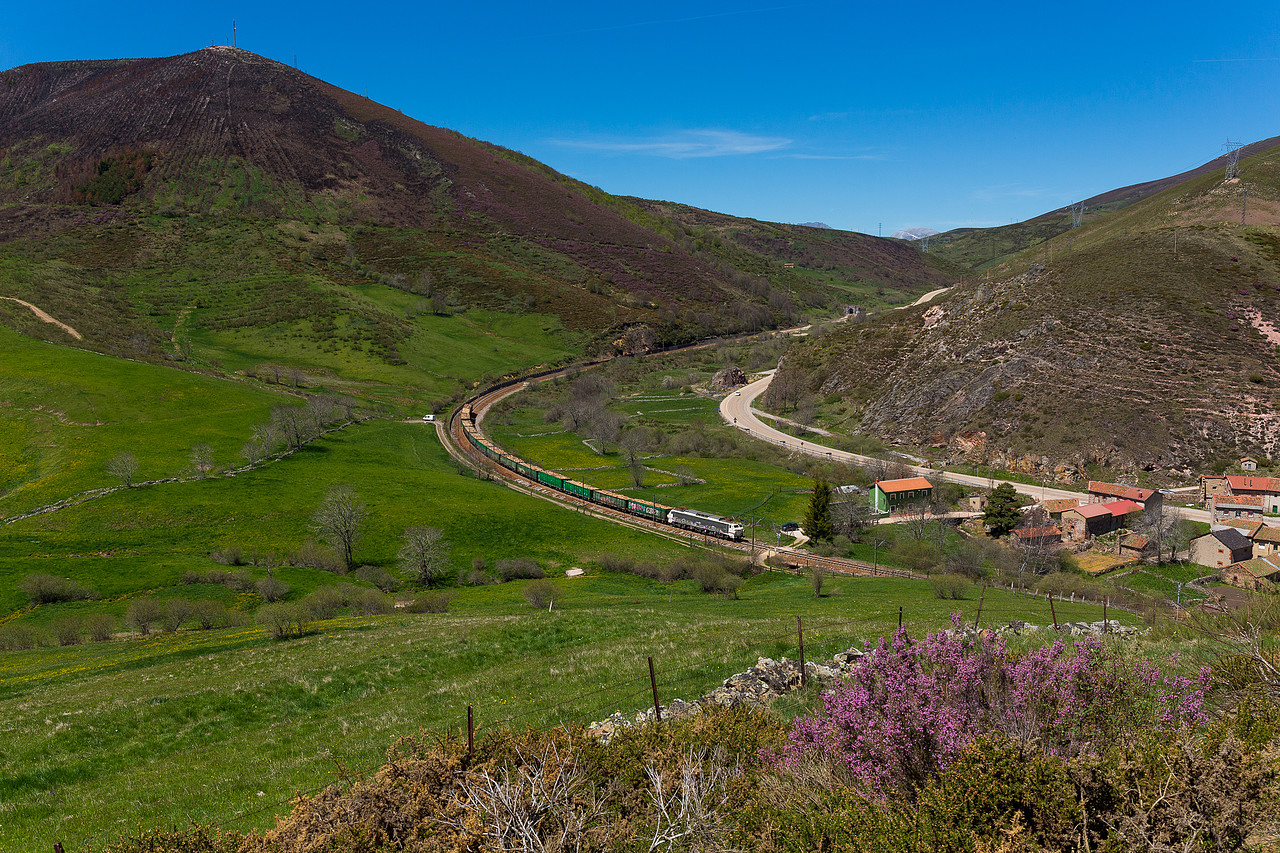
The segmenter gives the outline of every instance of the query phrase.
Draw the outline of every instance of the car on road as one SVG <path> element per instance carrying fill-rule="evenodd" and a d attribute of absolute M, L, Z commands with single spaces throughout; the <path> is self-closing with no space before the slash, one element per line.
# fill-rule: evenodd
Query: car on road
<path fill-rule="evenodd" d="M 784 532 L 792 532 L 800 529 L 800 525 L 795 522 L 789 522 L 782 525 L 780 529 Z"/>
<path fill-rule="evenodd" d="M 734 393 L 735 396 L 739 396 L 741 395 L 741 391 L 739 390 L 735 390 Z"/>

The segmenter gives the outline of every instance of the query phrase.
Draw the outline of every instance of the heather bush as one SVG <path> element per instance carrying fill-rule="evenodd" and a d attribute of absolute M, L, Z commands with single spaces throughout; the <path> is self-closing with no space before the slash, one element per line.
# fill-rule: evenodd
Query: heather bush
<path fill-rule="evenodd" d="M 1060 641 L 1017 658 L 989 633 L 970 637 L 958 631 L 935 634 L 915 643 L 901 630 L 891 639 L 884 638 L 849 679 L 824 695 L 825 712 L 797 720 L 780 764 L 795 765 L 818 756 L 836 765 L 852 784 L 873 797 L 911 796 L 954 762 L 964 749 L 986 734 L 999 734 L 1021 749 L 1063 758 L 1095 754 L 1142 727 L 1176 730 L 1198 726 L 1207 720 L 1203 708 L 1207 669 L 1198 680 L 1163 675 L 1159 668 L 1144 660 L 1132 665 L 1120 660 L 1118 652 L 1095 637 L 1070 645 Z"/>

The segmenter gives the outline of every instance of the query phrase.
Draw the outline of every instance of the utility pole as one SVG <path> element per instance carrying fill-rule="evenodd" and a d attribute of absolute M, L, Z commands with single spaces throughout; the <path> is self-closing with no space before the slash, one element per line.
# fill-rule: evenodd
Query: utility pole
<path fill-rule="evenodd" d="M 235 47 L 237 46 L 236 23 L 235 19 L 233 19 L 233 42 L 232 46 Z"/>
<path fill-rule="evenodd" d="M 1242 227 L 1246 225 L 1247 195 L 1247 187 L 1242 188 L 1242 206 L 1241 223 Z"/>

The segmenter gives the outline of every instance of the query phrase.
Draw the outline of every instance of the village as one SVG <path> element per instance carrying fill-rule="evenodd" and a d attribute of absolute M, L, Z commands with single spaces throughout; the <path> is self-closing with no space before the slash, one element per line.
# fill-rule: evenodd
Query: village
<path fill-rule="evenodd" d="M 1022 517 L 1009 531 L 1010 546 L 1021 551 L 1047 554 L 1065 550 L 1077 556 L 1083 570 L 1091 574 L 1104 574 L 1119 569 L 1172 560 L 1204 566 L 1206 577 L 1213 576 L 1228 586 L 1251 591 L 1280 591 L 1280 478 L 1256 475 L 1258 461 L 1250 456 L 1239 460 L 1238 474 L 1202 475 L 1197 489 L 1176 491 L 1089 480 L 1086 497 L 1030 501 L 1018 508 Z M 871 510 L 885 522 L 905 518 L 935 504 L 935 484 L 925 476 L 876 481 L 867 491 Z M 971 518 L 981 528 L 990 497 L 990 492 L 964 496 L 957 502 L 962 512 L 946 513 L 953 518 Z M 1182 510 L 1192 510 L 1207 521 L 1191 520 Z"/>

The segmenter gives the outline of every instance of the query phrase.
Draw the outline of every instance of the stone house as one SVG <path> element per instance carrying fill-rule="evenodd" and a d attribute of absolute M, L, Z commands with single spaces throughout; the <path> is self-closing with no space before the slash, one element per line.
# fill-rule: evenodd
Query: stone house
<path fill-rule="evenodd" d="M 1232 494 L 1215 496 L 1212 501 L 1212 520 L 1216 522 L 1231 518 L 1238 519 L 1256 520 L 1260 521 L 1263 513 L 1263 497 L 1259 495 L 1236 495 Z"/>
<path fill-rule="evenodd" d="M 1132 514 L 1141 512 L 1142 508 L 1132 501 L 1122 500 L 1105 504 L 1101 503 L 1090 503 L 1062 511 L 1059 524 L 1066 538 L 1073 540 L 1081 540 L 1112 532 L 1125 526 L 1127 518 Z"/>
<path fill-rule="evenodd" d="M 1192 562 L 1214 568 L 1222 568 L 1252 558 L 1253 544 L 1238 530 L 1232 527 L 1220 527 L 1190 541 L 1190 556 Z"/>
<path fill-rule="evenodd" d="M 1280 514 L 1280 479 L 1268 477 L 1264 477 L 1240 475 L 1228 475 L 1226 479 L 1230 496 L 1255 496 L 1260 498 L 1263 513 Z"/>
<path fill-rule="evenodd" d="M 1259 525 L 1250 538 L 1253 544 L 1253 558 L 1280 559 L 1280 528 L 1267 525 Z"/>
<path fill-rule="evenodd" d="M 960 499 L 959 505 L 962 510 L 973 512 L 985 512 L 988 504 L 988 495 L 982 494 L 980 495 L 967 496 Z"/>
<path fill-rule="evenodd" d="M 1019 547 L 1027 549 L 1038 549 L 1061 544 L 1063 535 L 1062 530 L 1056 526 L 1042 526 L 1038 527 L 1016 528 L 1010 531 L 1011 543 L 1014 547 Z"/>
<path fill-rule="evenodd" d="M 1042 505 L 1049 517 L 1055 521 L 1060 521 L 1063 512 L 1069 509 L 1074 509 L 1080 505 L 1078 499 L 1056 499 L 1044 501 Z"/>
<path fill-rule="evenodd" d="M 1239 460 L 1239 466 L 1241 470 L 1248 471 L 1255 471 L 1257 468 L 1257 460 L 1251 457 L 1244 457 Z"/>
<path fill-rule="evenodd" d="M 1261 558 L 1253 558 L 1224 567 L 1220 575 L 1223 581 L 1230 585 L 1249 590 L 1258 591 L 1275 588 L 1280 581 L 1280 560 Z"/>
<path fill-rule="evenodd" d="M 1202 475 L 1200 479 L 1200 501 L 1209 509 L 1212 501 L 1215 496 L 1230 494 L 1226 476 Z"/>
<path fill-rule="evenodd" d="M 1120 484 L 1095 481 L 1090 481 L 1088 485 L 1089 502 L 1104 503 L 1120 500 L 1127 500 L 1135 503 L 1144 510 L 1158 510 L 1162 503 L 1163 497 L 1158 491 Z"/>
<path fill-rule="evenodd" d="M 1128 534 L 1118 539 L 1118 551 L 1120 556 L 1142 559 L 1152 555 L 1155 549 L 1155 542 L 1145 535 L 1141 534 Z"/>

